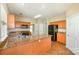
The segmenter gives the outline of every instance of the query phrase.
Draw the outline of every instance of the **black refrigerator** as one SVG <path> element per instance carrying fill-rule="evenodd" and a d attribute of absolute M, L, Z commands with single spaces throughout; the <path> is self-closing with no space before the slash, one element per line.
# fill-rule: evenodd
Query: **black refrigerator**
<path fill-rule="evenodd" d="M 58 25 L 48 25 L 48 34 L 51 35 L 51 41 L 57 41 L 57 35 L 58 29 Z"/>

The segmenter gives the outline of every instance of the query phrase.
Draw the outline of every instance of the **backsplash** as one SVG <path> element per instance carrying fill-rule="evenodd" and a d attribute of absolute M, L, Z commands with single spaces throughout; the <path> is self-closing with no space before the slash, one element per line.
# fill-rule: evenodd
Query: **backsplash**
<path fill-rule="evenodd" d="M 58 28 L 58 32 L 66 32 L 66 29 L 64 28 Z"/>

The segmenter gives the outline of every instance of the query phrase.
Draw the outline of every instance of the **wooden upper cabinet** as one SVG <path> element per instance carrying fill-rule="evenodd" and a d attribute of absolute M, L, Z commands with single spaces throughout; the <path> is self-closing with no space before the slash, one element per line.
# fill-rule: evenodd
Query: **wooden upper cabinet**
<path fill-rule="evenodd" d="M 66 28 L 66 20 L 60 20 L 62 21 L 50 22 L 49 25 L 58 25 L 59 28 Z"/>
<path fill-rule="evenodd" d="M 27 26 L 25 25 L 30 26 L 31 26 L 31 22 L 28 22 L 16 21 L 16 25 L 14 26 L 18 27 L 22 27 L 23 25 Z"/>
<path fill-rule="evenodd" d="M 11 14 L 9 14 L 8 17 L 8 28 L 10 29 L 11 28 L 15 28 L 15 15 Z"/>

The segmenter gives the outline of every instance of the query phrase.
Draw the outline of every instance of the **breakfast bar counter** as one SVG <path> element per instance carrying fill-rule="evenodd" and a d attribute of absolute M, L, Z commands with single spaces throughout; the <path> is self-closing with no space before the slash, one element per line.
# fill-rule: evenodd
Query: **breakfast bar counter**
<path fill-rule="evenodd" d="M 46 36 L 44 35 L 42 36 L 36 37 L 32 37 L 30 40 L 22 41 L 16 43 L 17 45 L 15 47 L 4 49 L 1 51 L 2 52 L 0 53 L 6 55 L 4 54 L 8 55 L 6 54 L 11 55 L 34 55 L 46 53 L 49 49 L 50 51 L 51 45 L 51 37 L 47 35 Z"/>

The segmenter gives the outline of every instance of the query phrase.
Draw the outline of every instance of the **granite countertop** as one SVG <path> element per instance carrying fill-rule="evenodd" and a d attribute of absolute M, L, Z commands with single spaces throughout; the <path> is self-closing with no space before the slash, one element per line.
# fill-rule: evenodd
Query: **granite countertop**
<path fill-rule="evenodd" d="M 16 47 L 18 45 L 24 45 L 24 44 L 33 42 L 37 41 L 42 40 L 42 38 L 50 37 L 50 35 L 41 35 L 39 36 L 30 36 L 30 38 L 26 39 L 28 38 L 21 40 L 20 40 L 17 38 L 16 42 L 7 42 L 10 44 L 11 43 L 15 43 L 11 45 L 9 46 L 8 44 L 9 47 L 7 48 Z M 12 40 L 13 40 L 13 39 L 12 38 Z"/>

